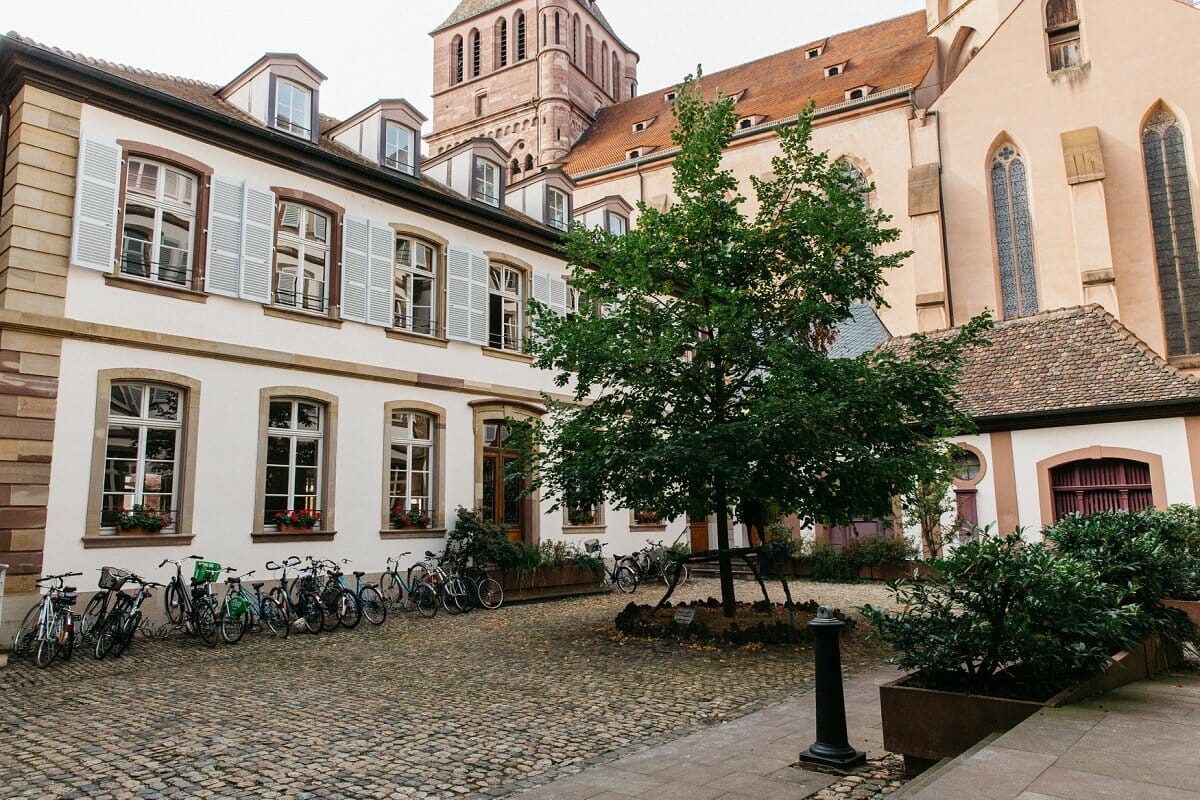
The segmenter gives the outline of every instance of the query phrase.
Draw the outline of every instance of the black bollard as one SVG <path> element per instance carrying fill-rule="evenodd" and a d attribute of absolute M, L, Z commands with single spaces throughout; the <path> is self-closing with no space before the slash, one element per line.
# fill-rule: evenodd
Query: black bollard
<path fill-rule="evenodd" d="M 809 625 L 813 630 L 816 667 L 816 706 L 817 740 L 799 755 L 800 761 L 842 769 L 851 769 L 866 764 L 866 754 L 850 746 L 848 739 L 840 660 L 839 633 L 846 623 L 834 617 L 829 607 L 822 606 Z"/>

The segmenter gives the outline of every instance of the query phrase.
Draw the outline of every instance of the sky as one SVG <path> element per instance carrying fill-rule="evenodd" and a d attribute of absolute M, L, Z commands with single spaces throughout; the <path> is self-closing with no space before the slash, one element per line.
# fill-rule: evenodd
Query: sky
<path fill-rule="evenodd" d="M 224 85 L 267 51 L 298 52 L 329 77 L 320 94 L 322 112 L 343 119 L 383 97 L 403 97 L 431 116 L 432 41 L 428 34 L 452 12 L 459 0 L 291 0 L 287 3 L 258 0 L 209 0 L 200 3 L 175 0 L 3 0 L 0 4 L 0 31 L 15 31 L 49 45 L 105 60 Z M 811 0 L 736 0 L 727 6 L 708 0 L 600 0 L 599 4 L 619 36 L 640 55 L 639 86 L 643 93 L 674 84 L 699 65 L 711 72 L 807 43 L 825 36 L 924 8 L 924 0 L 845 0 L 833 4 Z"/>

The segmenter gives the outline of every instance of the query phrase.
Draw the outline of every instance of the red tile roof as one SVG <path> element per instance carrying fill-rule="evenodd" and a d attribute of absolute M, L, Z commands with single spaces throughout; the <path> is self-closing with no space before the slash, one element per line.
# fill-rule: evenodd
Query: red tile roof
<path fill-rule="evenodd" d="M 761 116 L 765 125 L 796 116 L 811 99 L 819 109 L 843 103 L 847 91 L 865 85 L 874 86 L 876 94 L 901 87 L 920 85 L 936 61 L 936 40 L 927 36 L 924 10 L 829 37 L 819 58 L 807 59 L 805 54 L 818 43 L 786 51 L 702 77 L 704 96 L 715 96 L 718 91 L 731 96 L 746 90 L 737 107 L 739 117 Z M 567 171 L 577 175 L 626 161 L 628 151 L 673 147 L 670 136 L 674 120 L 669 102 L 664 99 L 670 86 L 601 110 L 597 119 L 569 154 L 566 161 Z M 824 78 L 825 67 L 849 61 L 846 71 L 837 77 Z M 633 124 L 656 117 L 657 121 L 643 132 L 633 133 Z"/>
<path fill-rule="evenodd" d="M 1172 367 L 1100 305 L 1092 305 L 1062 309 L 998 323 L 989 334 L 992 346 L 973 349 L 963 370 L 958 387 L 962 397 L 961 409 L 976 418 L 1123 407 L 1175 401 L 1200 400 L 1200 380 Z M 904 354 L 912 341 L 907 337 L 890 340 L 882 346 Z"/>

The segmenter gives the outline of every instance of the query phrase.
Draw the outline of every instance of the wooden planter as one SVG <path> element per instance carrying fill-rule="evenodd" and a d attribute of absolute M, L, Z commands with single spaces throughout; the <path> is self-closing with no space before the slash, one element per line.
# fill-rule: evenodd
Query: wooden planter
<path fill-rule="evenodd" d="M 1196 627 L 1200 629 L 1200 600 L 1181 600 L 1167 599 L 1162 602 L 1165 606 L 1182 610 L 1185 612 Z"/>
<path fill-rule="evenodd" d="M 1150 637 L 1132 650 L 1118 653 L 1108 668 L 1043 702 L 1000 698 L 905 686 L 911 675 L 880 687 L 881 713 L 885 750 L 902 754 L 910 773 L 920 772 L 943 758 L 954 758 L 990 734 L 1006 732 L 1042 708 L 1063 706 L 1162 672 L 1182 662 L 1182 653 L 1176 645 Z"/>
<path fill-rule="evenodd" d="M 278 523 L 278 529 L 280 533 L 297 533 L 306 534 L 316 532 L 316 526 L 308 526 L 286 523 Z"/>
<path fill-rule="evenodd" d="M 116 532 L 118 536 L 155 536 L 160 535 L 162 529 L 154 529 L 137 527 L 131 528 L 116 527 Z"/>
<path fill-rule="evenodd" d="M 878 567 L 866 566 L 860 567 L 859 578 L 866 580 L 877 580 L 890 581 L 908 578 L 912 577 L 915 569 L 918 577 L 924 578 L 933 575 L 933 571 L 926 563 L 909 560 L 902 564 L 888 565 Z"/>
<path fill-rule="evenodd" d="M 540 567 L 532 571 L 503 571 L 497 576 L 501 582 L 507 598 L 517 600 L 527 600 L 585 594 L 601 591 L 602 574 L 574 566 Z"/>

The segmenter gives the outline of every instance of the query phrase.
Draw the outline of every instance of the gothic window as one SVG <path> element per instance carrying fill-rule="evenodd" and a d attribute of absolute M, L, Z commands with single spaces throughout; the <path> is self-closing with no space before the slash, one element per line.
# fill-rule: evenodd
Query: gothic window
<path fill-rule="evenodd" d="M 1049 44 L 1051 72 L 1079 66 L 1083 63 L 1080 23 L 1075 0 L 1049 0 L 1046 6 L 1046 27 Z"/>
<path fill-rule="evenodd" d="M 1150 202 L 1156 260 L 1166 335 L 1168 356 L 1200 354 L 1200 313 L 1193 305 L 1200 296 L 1200 270 L 1184 134 L 1176 118 L 1168 112 L 1161 112 L 1149 120 L 1143 133 L 1143 150 Z"/>
<path fill-rule="evenodd" d="M 464 45 L 461 37 L 455 37 L 451 45 L 451 84 L 458 84 L 462 82 L 464 78 Z"/>
<path fill-rule="evenodd" d="M 514 158 L 511 162 L 510 169 L 511 173 L 514 178 L 520 174 L 521 170 L 520 163 L 518 159 Z"/>
<path fill-rule="evenodd" d="M 527 172 L 532 171 L 534 167 L 534 161 L 533 156 L 530 154 L 526 156 L 524 164 L 524 170 Z"/>
<path fill-rule="evenodd" d="M 594 76 L 595 60 L 595 55 L 594 40 L 589 26 L 585 32 L 585 60 L 586 58 L 585 72 L 590 79 Z"/>
<path fill-rule="evenodd" d="M 481 37 L 479 31 L 473 30 L 470 35 L 472 57 L 471 72 L 473 78 L 479 76 L 481 72 L 482 62 L 481 57 L 482 53 L 481 48 Z"/>
<path fill-rule="evenodd" d="M 578 65 L 579 61 L 580 24 L 579 16 L 575 15 L 573 19 L 572 44 L 572 62 Z"/>
<path fill-rule="evenodd" d="M 561 38 L 561 17 L 559 12 L 555 12 L 554 17 L 554 42 L 556 45 L 562 43 Z"/>
<path fill-rule="evenodd" d="M 526 35 L 526 18 L 523 12 L 518 12 L 515 18 L 516 34 L 516 61 L 520 62 L 525 60 L 527 56 Z"/>
<path fill-rule="evenodd" d="M 997 150 L 993 158 L 990 170 L 994 225 L 997 245 L 1003 318 L 1008 319 L 1036 313 L 1039 309 L 1032 233 L 1027 190 L 1027 169 L 1022 155 L 1010 144 L 1006 143 Z"/>
<path fill-rule="evenodd" d="M 607 42 L 603 42 L 601 50 L 600 75 L 600 85 L 604 86 L 608 84 L 609 63 L 608 65 L 609 57 Z"/>
<path fill-rule="evenodd" d="M 854 181 L 859 190 L 863 204 L 869 206 L 869 200 L 870 184 L 864 172 L 854 163 L 845 159 L 843 159 L 838 162 L 842 164 Z"/>
<path fill-rule="evenodd" d="M 620 64 L 618 56 L 615 51 L 612 56 L 612 72 L 611 76 L 612 84 L 612 95 L 615 100 L 620 100 Z"/>
<path fill-rule="evenodd" d="M 497 24 L 496 42 L 498 57 L 498 68 L 507 66 L 508 62 L 508 24 L 506 19 L 501 19 Z"/>

